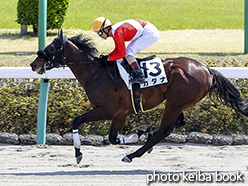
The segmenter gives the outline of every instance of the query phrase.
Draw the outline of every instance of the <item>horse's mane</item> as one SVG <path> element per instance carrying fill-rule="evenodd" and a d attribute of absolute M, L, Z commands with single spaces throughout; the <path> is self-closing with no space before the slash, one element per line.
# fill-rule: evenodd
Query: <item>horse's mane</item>
<path fill-rule="evenodd" d="M 81 35 L 77 35 L 73 37 L 68 38 L 68 40 L 69 40 L 73 43 L 81 50 L 85 53 L 91 56 L 91 57 L 95 57 L 97 55 L 98 51 L 94 46 L 95 45 L 92 40 L 92 39 L 84 37 L 83 34 L 79 34 Z"/>

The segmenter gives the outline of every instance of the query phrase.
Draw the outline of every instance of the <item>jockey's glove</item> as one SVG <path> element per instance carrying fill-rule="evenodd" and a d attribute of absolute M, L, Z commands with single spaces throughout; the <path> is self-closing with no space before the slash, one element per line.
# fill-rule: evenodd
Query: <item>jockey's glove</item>
<path fill-rule="evenodd" d="M 108 57 L 110 56 L 104 55 L 100 55 L 100 57 L 98 59 L 99 62 L 104 63 L 108 61 Z"/>

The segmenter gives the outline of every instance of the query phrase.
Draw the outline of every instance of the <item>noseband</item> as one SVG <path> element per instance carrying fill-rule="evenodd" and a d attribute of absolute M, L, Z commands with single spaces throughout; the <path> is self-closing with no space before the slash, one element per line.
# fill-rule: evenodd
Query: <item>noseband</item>
<path fill-rule="evenodd" d="M 54 39 L 53 43 L 56 49 L 56 52 L 53 54 L 49 53 L 47 47 L 43 50 L 39 50 L 37 53 L 38 56 L 46 60 L 47 61 L 43 66 L 44 71 L 48 69 L 54 68 L 65 67 L 66 63 L 66 49 L 65 51 L 67 40 L 68 40 L 66 36 L 63 36 L 63 41 L 62 41 L 58 38 Z"/>

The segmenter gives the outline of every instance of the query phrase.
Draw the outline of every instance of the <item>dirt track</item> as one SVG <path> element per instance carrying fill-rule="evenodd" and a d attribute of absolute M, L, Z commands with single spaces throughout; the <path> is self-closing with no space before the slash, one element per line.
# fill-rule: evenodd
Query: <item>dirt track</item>
<path fill-rule="evenodd" d="M 146 154 L 140 158 L 134 159 L 132 163 L 124 163 L 120 161 L 126 154 L 132 152 L 141 145 L 117 146 L 112 145 L 99 147 L 87 146 L 82 146 L 82 149 L 84 157 L 80 165 L 76 165 L 75 163 L 73 146 L 49 146 L 46 148 L 37 148 L 37 146 L 5 145 L 0 144 L 0 162 L 1 166 L 0 175 L 0 185 L 8 186 L 9 185 L 20 185 L 24 186 L 29 185 L 35 186 L 46 185 L 81 185 L 124 186 L 122 185 L 131 186 L 147 185 L 147 178 L 152 179 L 152 174 L 158 174 L 163 181 L 166 175 L 171 174 L 178 176 L 180 179 L 176 184 L 183 185 L 192 183 L 187 176 L 183 178 L 183 173 L 188 174 L 194 174 L 197 170 L 199 174 L 212 175 L 212 181 L 203 185 L 223 185 L 223 183 L 216 182 L 215 177 L 216 171 L 225 171 L 218 174 L 234 175 L 238 172 L 242 174 L 242 178 L 246 184 L 242 182 L 232 182 L 231 185 L 246 185 L 248 182 L 248 146 L 218 146 L 198 145 L 189 143 L 183 144 L 175 144 L 163 143 L 156 146 L 151 154 Z M 173 182 L 154 182 L 150 185 L 156 185 L 173 184 Z M 196 180 L 196 185 L 202 182 Z"/>

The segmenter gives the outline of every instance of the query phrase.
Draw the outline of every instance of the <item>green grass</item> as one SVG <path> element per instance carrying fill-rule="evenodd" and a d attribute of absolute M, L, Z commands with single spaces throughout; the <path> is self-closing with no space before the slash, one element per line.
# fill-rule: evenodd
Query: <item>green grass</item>
<path fill-rule="evenodd" d="M 18 0 L 2 0 L 0 4 L 0 28 L 5 28 L 9 29 L 16 28 L 20 28 L 20 24 L 19 26 L 15 21 L 17 18 L 17 4 Z"/>
<path fill-rule="evenodd" d="M 77 28 L 85 30 L 91 30 L 92 23 L 96 17 L 102 16 L 106 16 L 113 22 L 117 22 L 125 19 L 136 18 L 147 20 L 151 22 L 157 26 L 159 30 L 184 29 L 243 29 L 244 15 L 244 0 L 134 0 L 71 0 L 63 28 Z M 16 11 L 16 7 L 18 0 L 6 0 L 1 1 L 0 10 L 0 28 L 5 28 L 9 29 L 21 27 L 15 22 L 17 13 Z"/>
<path fill-rule="evenodd" d="M 71 1 L 64 27 L 67 28 L 72 28 L 91 29 L 91 26 L 94 19 L 99 16 L 106 16 L 113 22 L 131 18 L 138 18 L 150 21 L 156 25 L 160 30 L 181 29 L 213 29 L 217 28 L 226 29 L 243 29 L 244 3 L 242 0 L 175 0 L 122 0 L 97 0 L 92 3 L 88 0 L 82 0 L 80 1 Z"/>

